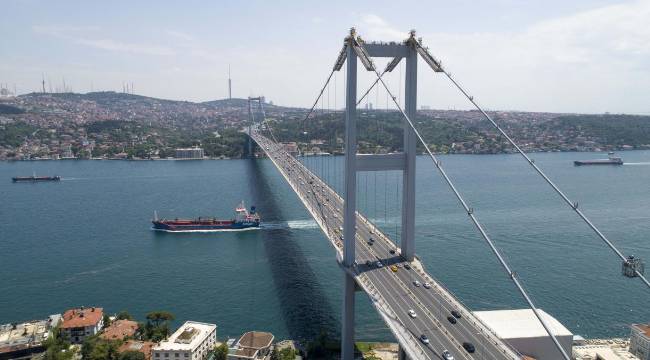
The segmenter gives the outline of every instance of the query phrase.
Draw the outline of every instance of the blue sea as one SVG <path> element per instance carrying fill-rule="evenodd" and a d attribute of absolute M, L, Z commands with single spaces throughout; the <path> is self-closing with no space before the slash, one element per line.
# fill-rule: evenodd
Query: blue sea
<path fill-rule="evenodd" d="M 272 331 L 277 338 L 309 339 L 324 330 L 336 335 L 339 331 L 343 274 L 337 266 L 333 249 L 270 161 L 259 159 L 207 161 L 45 161 L 0 163 L 0 324 L 41 318 L 77 306 L 99 306 L 111 313 L 126 310 L 140 320 L 150 310 L 168 310 L 175 314 L 177 324 L 188 319 L 218 324 L 218 337 L 236 336 L 247 330 Z M 627 336 L 629 323 L 650 321 L 650 291 L 638 280 L 622 277 L 620 261 L 518 155 L 441 155 L 442 163 L 540 308 L 553 315 L 574 333 L 589 337 Z M 526 305 L 426 156 L 417 158 L 416 252 L 427 268 L 470 308 L 477 310 L 521 308 Z M 650 261 L 650 150 L 620 153 L 627 165 L 573 167 L 573 160 L 603 158 L 603 153 L 539 153 L 531 156 L 625 254 L 633 254 Z M 395 172 L 361 173 L 358 177 L 358 208 L 399 242 L 401 175 Z M 234 208 L 241 200 L 258 208 L 266 225 L 261 230 L 239 232 L 172 234 L 151 231 L 150 221 L 155 210 L 162 217 L 232 216 Z M 364 340 L 394 340 L 364 294 L 357 293 L 357 338 Z M 315 157 L 302 160 L 340 190 L 343 157 Z M 63 180 L 57 183 L 11 183 L 12 175 L 61 175 Z"/>

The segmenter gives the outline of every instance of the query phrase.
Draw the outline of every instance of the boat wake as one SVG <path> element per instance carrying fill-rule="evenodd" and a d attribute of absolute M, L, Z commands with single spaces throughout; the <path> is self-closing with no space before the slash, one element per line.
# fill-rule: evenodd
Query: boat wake
<path fill-rule="evenodd" d="M 650 162 L 638 162 L 634 163 L 626 162 L 622 165 L 632 165 L 636 166 L 643 165 L 650 165 Z"/>
<path fill-rule="evenodd" d="M 261 224 L 261 228 L 266 229 L 314 229 L 319 228 L 317 224 L 314 220 L 308 219 L 303 220 L 296 220 L 284 222 L 265 222 Z"/>

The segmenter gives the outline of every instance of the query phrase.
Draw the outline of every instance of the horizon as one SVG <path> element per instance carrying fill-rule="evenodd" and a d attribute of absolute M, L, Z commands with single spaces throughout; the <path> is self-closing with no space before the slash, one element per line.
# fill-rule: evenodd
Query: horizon
<path fill-rule="evenodd" d="M 97 90 L 90 92 L 35 92 L 37 91 L 18 95 L 18 97 L 32 95 L 50 95 L 54 94 L 63 95 L 67 94 L 78 95 L 83 95 L 105 93 L 123 94 L 165 101 L 187 102 L 194 104 L 203 104 L 217 101 L 240 100 L 247 101 L 247 98 L 231 97 L 233 98 L 218 98 L 202 101 L 197 101 L 178 99 L 169 99 L 150 96 L 134 93 L 129 93 L 111 90 Z M 606 112 L 597 113 L 583 112 L 564 112 L 542 111 L 528 110 L 506 109 L 484 109 L 489 112 L 503 112 L 526 113 L 543 113 L 556 114 L 579 115 L 619 115 L 642 116 L 650 116 L 650 112 L 642 113 Z M 449 108 L 445 109 L 441 108 L 428 108 L 426 109 L 418 108 L 417 111 L 456 111 L 460 112 L 464 111 L 477 112 L 478 110 L 474 108 L 463 109 Z M 272 100 L 267 98 L 266 105 L 272 102 L 272 106 L 309 110 L 307 107 L 285 105 L 276 103 Z M 368 109 L 357 107 L 358 110 L 367 111 L 386 111 L 386 109 L 377 109 L 379 108 Z M 336 111 L 340 112 L 345 111 L 345 107 L 327 109 L 330 111 Z M 397 109 L 392 108 L 387 111 L 397 112 Z"/>

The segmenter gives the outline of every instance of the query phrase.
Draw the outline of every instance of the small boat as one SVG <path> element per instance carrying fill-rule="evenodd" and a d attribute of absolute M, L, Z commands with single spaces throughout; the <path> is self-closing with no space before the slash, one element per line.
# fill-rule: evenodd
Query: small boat
<path fill-rule="evenodd" d="M 576 166 L 589 165 L 622 165 L 624 164 L 623 160 L 619 157 L 615 157 L 613 152 L 609 152 L 608 155 L 609 155 L 607 159 L 584 160 L 582 161 L 574 161 L 574 165 Z"/>
<path fill-rule="evenodd" d="M 228 220 L 221 220 L 216 218 L 206 217 L 201 217 L 194 219 L 175 219 L 171 220 L 163 219 L 158 219 L 157 213 L 154 211 L 154 219 L 152 220 L 153 230 L 169 232 L 206 232 L 244 230 L 258 228 L 260 227 L 260 216 L 257 214 L 255 206 L 251 206 L 250 211 L 246 209 L 243 200 L 235 210 L 236 215 L 234 219 Z"/>
<path fill-rule="evenodd" d="M 33 175 L 31 176 L 13 177 L 12 180 L 14 182 L 35 182 L 54 181 L 60 181 L 62 177 L 58 176 L 37 176 Z"/>

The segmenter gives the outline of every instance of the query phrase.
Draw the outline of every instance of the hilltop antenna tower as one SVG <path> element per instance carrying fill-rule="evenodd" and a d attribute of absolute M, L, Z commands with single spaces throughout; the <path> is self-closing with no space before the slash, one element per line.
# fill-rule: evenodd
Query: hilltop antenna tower
<path fill-rule="evenodd" d="M 228 84 L 229 100 L 232 100 L 232 88 L 231 73 L 230 66 L 229 64 L 228 77 Z"/>
<path fill-rule="evenodd" d="M 43 93 L 47 92 L 45 90 L 45 85 L 44 74 L 42 74 L 42 91 Z"/>

